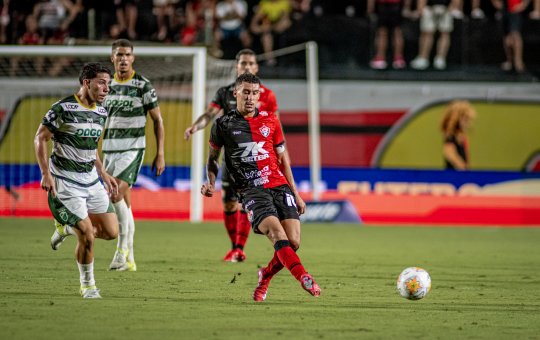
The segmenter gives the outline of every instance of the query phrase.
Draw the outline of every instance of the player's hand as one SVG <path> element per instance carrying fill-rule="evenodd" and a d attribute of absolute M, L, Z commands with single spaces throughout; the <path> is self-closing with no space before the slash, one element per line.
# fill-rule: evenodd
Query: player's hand
<path fill-rule="evenodd" d="M 206 183 L 202 185 L 201 190 L 201 194 L 204 196 L 208 197 L 212 197 L 215 190 L 214 185 L 207 183 Z"/>
<path fill-rule="evenodd" d="M 184 138 L 186 141 L 190 139 L 190 136 L 196 132 L 198 130 L 196 126 L 191 126 L 187 128 L 184 133 Z"/>
<path fill-rule="evenodd" d="M 108 173 L 104 172 L 101 177 L 105 185 L 105 187 L 109 195 L 110 196 L 114 196 L 118 195 L 118 184 L 114 178 L 115 177 L 110 176 Z"/>
<path fill-rule="evenodd" d="M 52 195 L 52 197 L 56 197 L 57 195 L 54 178 L 53 177 L 51 173 L 44 174 L 41 180 L 41 188 Z"/>
<path fill-rule="evenodd" d="M 305 213 L 306 209 L 306 204 L 302 198 L 297 194 L 295 196 L 296 204 L 299 215 L 301 215 Z"/>
<path fill-rule="evenodd" d="M 156 177 L 157 176 L 159 176 L 164 172 L 165 168 L 165 163 L 164 156 L 160 155 L 156 155 L 156 156 L 153 161 L 151 169 L 151 170 L 153 173 L 155 168 Z"/>

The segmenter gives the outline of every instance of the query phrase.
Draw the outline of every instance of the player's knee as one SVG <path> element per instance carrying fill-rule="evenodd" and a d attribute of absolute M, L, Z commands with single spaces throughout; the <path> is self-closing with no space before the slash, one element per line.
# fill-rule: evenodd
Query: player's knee
<path fill-rule="evenodd" d="M 297 251 L 299 249 L 300 245 L 300 244 L 299 240 L 289 240 L 290 246 L 294 251 Z"/>
<path fill-rule="evenodd" d="M 237 202 L 235 201 L 224 201 L 223 203 L 223 207 L 225 212 L 232 212 L 237 210 Z"/>

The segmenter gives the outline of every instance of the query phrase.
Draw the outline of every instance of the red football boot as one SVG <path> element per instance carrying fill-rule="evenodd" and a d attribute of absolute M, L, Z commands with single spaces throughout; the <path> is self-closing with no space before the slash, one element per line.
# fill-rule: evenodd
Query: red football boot
<path fill-rule="evenodd" d="M 232 257 L 231 262 L 241 262 L 245 261 L 246 257 L 246 256 L 242 249 L 236 247 L 235 252 Z"/>
<path fill-rule="evenodd" d="M 301 287 L 313 296 L 316 297 L 320 296 L 321 292 L 319 285 L 315 282 L 313 278 L 310 274 L 306 273 L 301 276 Z"/>
<path fill-rule="evenodd" d="M 233 261 L 233 257 L 237 256 L 236 255 L 236 249 L 233 249 L 229 250 L 223 259 L 223 261 L 230 262 L 235 262 L 237 261 Z"/>
<path fill-rule="evenodd" d="M 259 302 L 263 302 L 266 298 L 268 287 L 270 282 L 271 281 L 264 278 L 264 268 L 260 268 L 258 272 L 258 278 L 259 276 L 258 284 L 255 290 L 254 289 L 253 297 L 254 301 Z"/>

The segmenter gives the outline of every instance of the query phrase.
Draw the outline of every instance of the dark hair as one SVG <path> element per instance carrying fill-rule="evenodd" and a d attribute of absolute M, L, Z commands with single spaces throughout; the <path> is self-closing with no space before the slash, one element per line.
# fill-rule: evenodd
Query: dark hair
<path fill-rule="evenodd" d="M 241 56 L 244 55 L 255 56 L 256 58 L 256 54 L 253 50 L 249 49 L 241 49 L 236 55 L 236 62 L 239 62 Z"/>
<path fill-rule="evenodd" d="M 99 73 L 106 73 L 110 75 L 112 78 L 112 74 L 110 70 L 110 69 L 97 62 L 91 62 L 84 64 L 84 65 L 81 70 L 79 76 L 79 81 L 81 85 L 83 84 L 83 80 L 88 79 L 92 79 L 96 78 Z"/>
<path fill-rule="evenodd" d="M 133 50 L 133 46 L 132 42 L 126 39 L 116 39 L 112 44 L 112 51 L 114 52 L 115 49 L 119 47 L 124 47 L 131 48 L 132 52 Z"/>
<path fill-rule="evenodd" d="M 257 76 L 252 74 L 248 72 L 246 72 L 237 77 L 237 78 L 235 82 L 235 88 L 237 88 L 244 82 L 254 84 L 259 84 L 260 86 L 260 80 Z"/>

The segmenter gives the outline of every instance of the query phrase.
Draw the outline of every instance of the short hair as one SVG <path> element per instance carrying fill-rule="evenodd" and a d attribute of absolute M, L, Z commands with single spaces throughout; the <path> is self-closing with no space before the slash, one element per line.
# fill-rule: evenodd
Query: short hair
<path fill-rule="evenodd" d="M 260 80 L 257 76 L 250 73 L 248 72 L 246 72 L 237 77 L 237 78 L 235 82 L 235 88 L 237 88 L 244 82 L 254 84 L 261 84 Z"/>
<path fill-rule="evenodd" d="M 91 62 L 84 64 L 84 65 L 81 70 L 79 76 L 79 81 L 81 85 L 83 84 L 83 80 L 88 79 L 92 79 L 96 78 L 99 73 L 105 73 L 110 74 L 108 75 L 112 77 L 112 73 L 108 67 L 104 66 L 100 63 L 96 62 Z"/>
<path fill-rule="evenodd" d="M 253 50 L 249 49 L 241 49 L 236 55 L 236 62 L 238 63 L 240 61 L 240 57 L 243 55 L 255 56 L 256 58 L 256 54 Z"/>
<path fill-rule="evenodd" d="M 120 47 L 124 47 L 131 48 L 132 51 L 134 49 L 133 44 L 130 40 L 124 39 L 116 39 L 112 44 L 112 50 L 114 53 L 114 50 Z"/>

